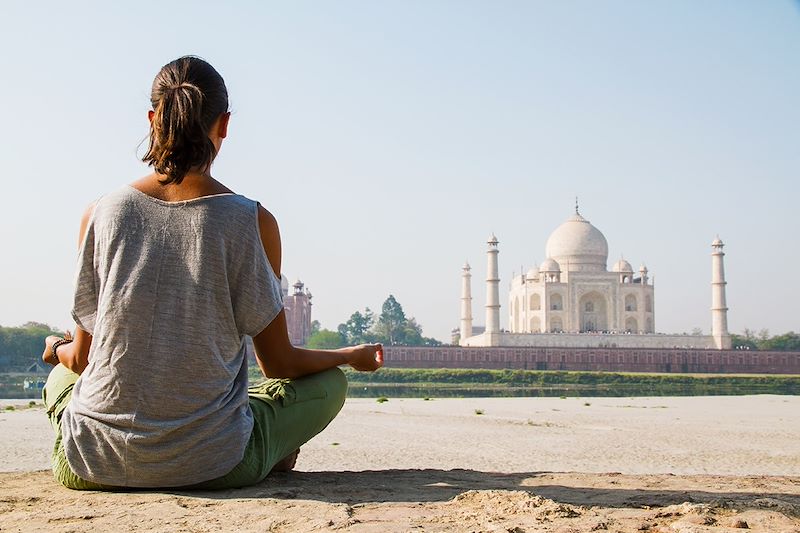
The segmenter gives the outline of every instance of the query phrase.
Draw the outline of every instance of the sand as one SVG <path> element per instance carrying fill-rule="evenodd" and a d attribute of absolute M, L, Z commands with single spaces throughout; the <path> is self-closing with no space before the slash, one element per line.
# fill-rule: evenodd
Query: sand
<path fill-rule="evenodd" d="M 741 396 L 733 397 L 549 399 L 541 398 L 393 400 L 381 404 L 367 399 L 349 399 L 340 417 L 302 449 L 295 473 L 274 475 L 257 487 L 219 492 L 179 492 L 77 493 L 55 485 L 48 471 L 52 434 L 41 407 L 0 412 L 0 531 L 228 531 L 601 531 L 731 531 L 800 532 L 800 396 Z"/>

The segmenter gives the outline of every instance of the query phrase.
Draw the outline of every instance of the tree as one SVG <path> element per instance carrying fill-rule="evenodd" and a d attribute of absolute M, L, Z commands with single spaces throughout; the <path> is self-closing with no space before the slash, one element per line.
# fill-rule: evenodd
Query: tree
<path fill-rule="evenodd" d="M 791 331 L 782 335 L 778 335 L 770 337 L 767 329 L 760 329 L 757 335 L 753 330 L 745 328 L 742 335 L 731 334 L 732 344 L 735 348 L 752 350 L 775 351 L 800 351 L 800 335 Z"/>
<path fill-rule="evenodd" d="M 335 349 L 345 346 L 345 339 L 337 332 L 325 329 L 321 329 L 310 336 L 306 344 L 306 347 L 312 349 Z"/>
<path fill-rule="evenodd" d="M 315 333 L 319 332 L 321 328 L 321 323 L 317 320 L 313 320 L 310 325 L 310 334 L 312 335 Z"/>
<path fill-rule="evenodd" d="M 35 322 L 29 322 L 20 327 L 0 327 L 0 357 L 4 360 L 2 364 L 10 369 L 23 369 L 29 367 L 32 363 L 39 361 L 44 347 L 44 339 L 49 335 L 62 335 L 60 331 L 46 324 Z"/>
<path fill-rule="evenodd" d="M 421 341 L 421 345 L 424 346 L 428 346 L 433 347 L 438 346 L 442 346 L 442 342 L 434 338 L 430 337 L 422 337 Z"/>
<path fill-rule="evenodd" d="M 800 351 L 800 335 L 790 331 L 786 334 L 775 336 L 759 342 L 759 349 L 763 350 L 782 351 Z"/>
<path fill-rule="evenodd" d="M 421 324 L 420 326 L 414 317 L 407 318 L 401 304 L 397 301 L 393 295 L 389 295 L 382 307 L 381 314 L 372 329 L 372 342 L 381 342 L 388 345 L 423 346 L 438 346 L 442 343 L 432 338 L 423 337 Z"/>
<path fill-rule="evenodd" d="M 381 313 L 375 326 L 374 330 L 377 336 L 381 338 L 388 345 L 402 344 L 405 337 L 405 331 L 407 327 L 407 319 L 400 303 L 390 294 L 383 304 Z"/>
<path fill-rule="evenodd" d="M 374 314 L 367 306 L 363 314 L 358 311 L 354 312 L 346 322 L 338 326 L 338 331 L 345 339 L 347 344 L 354 345 L 371 342 L 372 336 L 369 332 L 370 328 L 374 325 Z"/>
<path fill-rule="evenodd" d="M 747 336 L 747 329 L 744 335 L 731 334 L 731 343 L 733 348 L 736 349 L 757 350 L 758 347 L 755 341 Z"/>
<path fill-rule="evenodd" d="M 408 319 L 401 305 L 391 293 L 383 304 L 377 320 L 373 312 L 367 307 L 363 312 L 355 311 L 346 322 L 339 324 L 337 331 L 343 342 L 348 345 L 378 342 L 388 345 L 423 346 L 440 346 L 442 343 L 435 339 L 422 336 L 422 328 L 413 317 Z"/>

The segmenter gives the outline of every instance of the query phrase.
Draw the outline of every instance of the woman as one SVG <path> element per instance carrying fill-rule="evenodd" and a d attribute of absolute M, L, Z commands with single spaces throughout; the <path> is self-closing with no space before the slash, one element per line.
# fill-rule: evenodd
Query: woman
<path fill-rule="evenodd" d="M 375 344 L 330 351 L 297 349 L 289 343 L 280 287 L 281 243 L 276 219 L 256 202 L 236 194 L 210 175 L 211 166 L 226 136 L 230 117 L 227 92 L 223 79 L 207 62 L 194 57 L 182 57 L 164 66 L 153 81 L 151 100 L 149 149 L 143 159 L 155 172 L 98 200 L 84 214 L 80 229 L 78 270 L 72 314 L 77 324 L 74 338 L 48 337 L 42 359 L 55 366 L 42 393 L 56 435 L 52 466 L 57 480 L 69 488 L 158 487 L 229 488 L 258 483 L 273 469 L 291 469 L 298 447 L 325 428 L 342 407 L 348 383 L 337 366 L 347 364 L 358 370 L 373 371 L 382 366 L 382 346 Z M 266 378 L 276 378 L 247 389 L 246 337 L 251 335 L 258 364 Z"/>

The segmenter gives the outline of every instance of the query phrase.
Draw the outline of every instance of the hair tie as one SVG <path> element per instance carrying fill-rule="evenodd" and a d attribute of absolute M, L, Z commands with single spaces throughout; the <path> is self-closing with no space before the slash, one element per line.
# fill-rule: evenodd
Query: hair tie
<path fill-rule="evenodd" d="M 199 91 L 199 89 L 196 85 L 186 82 L 182 82 L 182 83 L 175 85 L 174 85 L 167 87 L 167 90 L 172 91 L 178 90 L 179 89 L 186 88 Z"/>

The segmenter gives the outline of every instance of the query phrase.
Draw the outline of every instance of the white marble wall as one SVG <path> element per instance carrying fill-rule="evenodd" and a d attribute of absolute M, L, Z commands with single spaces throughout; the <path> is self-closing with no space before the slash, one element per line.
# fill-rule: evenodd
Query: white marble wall
<path fill-rule="evenodd" d="M 499 347 L 572 347 L 576 348 L 597 347 L 648 348 L 680 348 L 715 349 L 714 337 L 702 335 L 633 334 L 572 334 L 568 333 L 558 334 L 545 333 L 541 334 L 521 334 L 504 332 L 499 334 Z M 485 333 L 461 340 L 461 345 L 475 347 L 489 346 Z"/>

